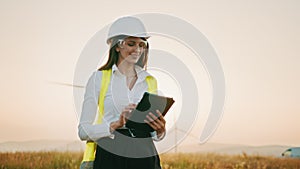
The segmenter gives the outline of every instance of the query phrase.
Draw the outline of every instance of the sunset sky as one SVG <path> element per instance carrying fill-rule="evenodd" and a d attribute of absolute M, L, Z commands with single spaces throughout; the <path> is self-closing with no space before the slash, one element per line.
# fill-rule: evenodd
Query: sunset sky
<path fill-rule="evenodd" d="M 216 50 L 224 72 L 226 84 L 226 98 L 223 116 L 219 126 L 209 142 L 256 145 L 266 145 L 275 144 L 300 146 L 300 106 L 299 102 L 300 90 L 300 56 L 300 2 L 296 0 L 269 0 L 239 1 L 235 0 L 219 1 L 157 1 L 97 1 L 47 1 L 29 0 L 25 1 L 9 0 L 0 0 L 0 7 L 1 26 L 0 31 L 0 70 L 1 79 L 0 90 L 1 94 L 0 99 L 0 142 L 9 141 L 20 141 L 42 139 L 57 139 L 78 140 L 77 132 L 78 114 L 74 105 L 73 91 L 72 87 L 57 85 L 49 82 L 73 83 L 74 71 L 81 52 L 88 41 L 95 33 L 120 16 L 151 12 L 168 14 L 180 18 L 193 25 L 203 33 Z M 174 48 L 177 44 L 170 39 L 154 36 L 150 43 L 153 49 L 167 50 L 183 60 L 194 71 L 199 91 L 199 95 L 204 94 L 199 103 L 200 107 L 199 118 L 192 131 L 190 139 L 194 139 L 199 136 L 209 110 L 210 84 L 208 76 L 203 68 L 197 69 L 183 48 Z M 164 77 L 157 75 L 162 91 L 178 92 L 167 87 L 168 82 Z"/>

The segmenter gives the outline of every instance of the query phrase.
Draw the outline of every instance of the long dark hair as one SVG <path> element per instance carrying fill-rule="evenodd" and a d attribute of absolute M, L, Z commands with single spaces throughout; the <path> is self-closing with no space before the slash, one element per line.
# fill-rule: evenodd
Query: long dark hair
<path fill-rule="evenodd" d="M 113 37 L 111 40 L 109 53 L 109 57 L 107 63 L 102 66 L 98 69 L 99 71 L 103 70 L 107 70 L 111 69 L 114 64 L 117 64 L 119 58 L 119 54 L 116 50 L 119 44 L 119 40 L 127 38 L 129 36 L 119 35 L 121 36 Z M 136 64 L 137 65 L 141 67 L 146 69 L 147 61 L 148 59 L 149 43 L 147 43 L 147 47 L 146 48 L 142 54 L 140 58 Z M 142 39 L 146 41 L 146 39 L 144 38 L 140 38 Z"/>

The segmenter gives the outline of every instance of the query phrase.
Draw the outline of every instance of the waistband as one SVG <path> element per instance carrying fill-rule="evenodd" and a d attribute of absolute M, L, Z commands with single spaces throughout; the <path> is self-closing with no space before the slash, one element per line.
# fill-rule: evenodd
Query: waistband
<path fill-rule="evenodd" d="M 138 130 L 126 128 L 121 128 L 123 129 L 116 129 L 114 132 L 114 134 L 121 134 L 129 137 L 136 138 L 147 138 L 151 137 L 151 134 L 148 132 L 146 132 Z"/>

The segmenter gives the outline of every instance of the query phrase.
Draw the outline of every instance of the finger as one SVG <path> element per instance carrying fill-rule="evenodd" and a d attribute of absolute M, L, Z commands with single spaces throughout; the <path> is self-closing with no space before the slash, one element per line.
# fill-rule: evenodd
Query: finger
<path fill-rule="evenodd" d="M 149 125 L 149 126 L 155 130 L 157 130 L 157 127 L 153 124 L 147 120 L 145 120 L 143 121 Z"/>
<path fill-rule="evenodd" d="M 152 121 L 154 124 L 155 125 L 159 128 L 164 128 L 165 124 L 164 119 L 162 120 L 158 118 L 153 114 L 150 112 L 149 114 L 151 117 Z"/>
<path fill-rule="evenodd" d="M 127 106 L 126 107 L 131 109 L 135 109 L 137 105 L 132 103 Z"/>
<path fill-rule="evenodd" d="M 159 129 L 164 128 L 164 124 L 160 122 L 157 118 L 154 120 L 148 115 L 147 114 L 147 119 L 149 119 L 151 124 L 154 126 L 155 126 L 156 129 Z"/>
<path fill-rule="evenodd" d="M 149 114 L 152 118 L 153 120 L 159 128 L 164 127 L 165 126 L 165 122 L 162 116 L 163 121 L 162 119 L 161 121 L 161 119 L 157 117 L 153 114 L 150 112 Z"/>
<path fill-rule="evenodd" d="M 152 119 L 155 120 L 159 118 L 156 116 L 151 112 L 150 111 L 148 115 L 151 116 Z"/>
<path fill-rule="evenodd" d="M 121 114 L 119 118 L 120 124 L 123 125 L 125 124 L 125 118 L 124 114 Z"/>
<path fill-rule="evenodd" d="M 152 118 L 151 119 L 154 117 L 157 118 L 152 121 L 153 125 L 154 125 L 159 129 L 164 129 L 165 127 L 165 121 L 163 117 L 160 117 L 163 119 L 158 118 L 153 114 L 150 112 L 149 115 L 151 115 Z"/>
<path fill-rule="evenodd" d="M 144 119 L 150 122 L 155 121 L 148 115 L 146 115 L 146 118 L 148 119 Z"/>
<path fill-rule="evenodd" d="M 164 123 L 159 119 L 158 118 L 155 122 L 158 124 L 160 128 L 164 128 L 165 127 L 165 123 Z"/>
<path fill-rule="evenodd" d="M 167 123 L 166 122 L 163 115 L 162 114 L 159 110 L 156 110 L 156 113 L 160 116 L 158 117 L 163 123 Z"/>
<path fill-rule="evenodd" d="M 146 116 L 149 122 L 150 124 L 151 122 L 151 125 L 155 126 L 156 130 L 157 128 L 161 128 L 160 127 L 153 118 L 148 115 Z"/>
<path fill-rule="evenodd" d="M 125 118 L 126 122 L 128 118 L 129 118 L 131 114 L 131 112 L 125 111 L 121 113 L 123 114 L 121 115 Z"/>
<path fill-rule="evenodd" d="M 129 106 L 135 106 L 137 105 L 133 103 L 129 103 Z"/>
<path fill-rule="evenodd" d="M 123 110 L 123 112 L 129 113 L 129 114 L 135 109 L 132 107 L 125 107 Z"/>
<path fill-rule="evenodd" d="M 162 115 L 162 113 L 158 110 L 156 110 L 156 112 L 160 118 Z"/>
<path fill-rule="evenodd" d="M 126 111 L 131 110 L 135 109 L 129 106 L 127 106 L 122 110 L 128 110 Z"/>
<path fill-rule="evenodd" d="M 146 123 L 152 128 L 156 131 L 158 132 L 162 132 L 165 131 L 165 127 L 164 126 L 160 126 L 155 123 L 156 122 L 149 122 L 148 120 L 144 120 L 145 124 Z"/>
<path fill-rule="evenodd" d="M 124 108 L 122 112 L 123 113 L 129 114 L 135 109 L 130 108 L 126 107 L 128 108 Z"/>
<path fill-rule="evenodd" d="M 150 112 L 147 116 L 146 114 L 146 118 L 151 122 L 155 121 L 157 118 L 157 117 Z"/>

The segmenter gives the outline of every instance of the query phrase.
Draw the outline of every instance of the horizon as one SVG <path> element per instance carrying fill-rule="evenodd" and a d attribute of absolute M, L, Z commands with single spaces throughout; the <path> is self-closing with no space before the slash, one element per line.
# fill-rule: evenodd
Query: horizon
<path fill-rule="evenodd" d="M 276 144 L 270 144 L 254 145 L 246 144 L 234 143 L 230 143 L 212 142 L 208 142 L 210 141 L 203 143 L 188 143 L 182 142 L 184 143 L 178 143 L 180 144 L 176 146 L 178 147 L 182 146 L 197 145 L 201 145 L 210 144 L 227 145 L 243 146 L 258 147 L 262 147 L 275 146 L 279 146 L 296 147 L 300 147 L 300 144 L 299 146 L 295 145 Z M 79 140 L 71 140 L 65 139 L 67 140 L 61 139 L 33 139 L 31 140 L 13 141 L 6 141 L 0 142 L 0 144 L 5 143 L 16 143 L 33 142 L 37 142 L 41 141 L 41 142 L 45 141 L 50 142 L 56 142 L 60 141 L 65 142 L 81 142 L 84 146 L 86 142 L 87 141 L 82 141 L 78 139 Z"/>
<path fill-rule="evenodd" d="M 185 153 L 190 154 L 188 153 L 206 154 L 208 153 L 232 155 L 240 155 L 244 154 L 251 155 L 267 156 L 280 157 L 283 152 L 290 148 L 293 148 L 293 146 L 281 145 L 275 145 L 253 146 L 237 144 L 231 144 L 213 143 L 209 142 L 204 144 L 199 144 L 180 145 L 175 148 L 165 151 L 158 151 L 159 154 L 164 154 Z M 77 140 L 31 140 L 33 141 L 15 142 L 10 142 L 0 143 L 0 153 L 4 153 L 31 152 L 79 152 L 83 153 L 85 148 L 85 143 Z"/>

